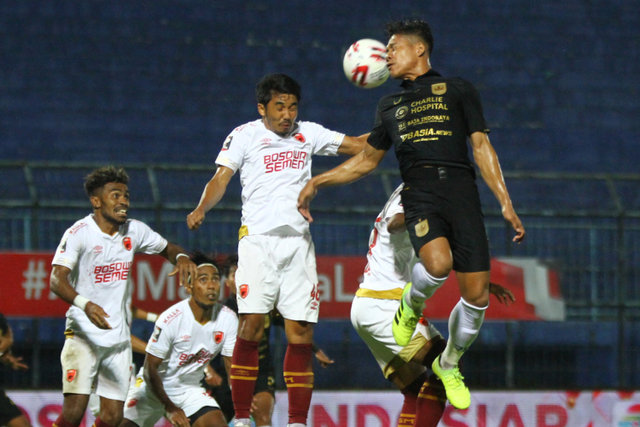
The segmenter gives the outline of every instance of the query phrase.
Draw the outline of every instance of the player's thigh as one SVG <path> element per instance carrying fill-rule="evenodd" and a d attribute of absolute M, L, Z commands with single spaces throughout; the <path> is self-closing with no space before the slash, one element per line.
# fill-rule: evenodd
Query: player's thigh
<path fill-rule="evenodd" d="M 31 427 L 31 425 L 27 419 L 24 415 L 20 415 L 10 420 L 8 423 L 4 424 L 0 424 L 1 425 L 6 425 L 6 427 Z"/>
<path fill-rule="evenodd" d="M 274 308 L 279 289 L 278 275 L 277 268 L 273 256 L 273 242 L 276 237 L 265 235 L 250 235 L 242 238 L 238 246 L 238 268 L 236 272 L 236 291 L 239 313 L 268 313 Z"/>
<path fill-rule="evenodd" d="M 172 402 L 182 409 L 187 417 L 191 417 L 196 414 L 204 408 L 212 408 L 219 409 L 219 405 L 214 398 L 207 394 L 205 389 L 199 385 L 195 386 L 191 386 L 179 389 L 180 390 L 172 390 L 167 393 Z"/>
<path fill-rule="evenodd" d="M 162 404 L 151 390 L 147 386 L 145 382 L 139 381 L 129 391 L 125 402 L 123 416 L 125 422 L 128 420 L 139 427 L 153 427 L 158 420 L 164 415 L 164 408 Z"/>
<path fill-rule="evenodd" d="M 100 397 L 122 402 L 126 400 L 130 384 L 130 380 L 132 373 L 132 367 L 131 363 L 132 357 L 131 346 L 129 342 L 115 347 L 107 349 L 103 357 L 101 358 L 98 370 L 98 379 L 96 392 Z"/>
<path fill-rule="evenodd" d="M 15 422 L 17 425 L 23 421 L 17 419 L 21 417 L 26 419 L 18 407 L 6 394 L 4 390 L 0 390 L 0 426 L 8 426 L 10 422 Z M 19 426 L 11 426 L 14 427 L 21 427 Z"/>
<path fill-rule="evenodd" d="M 279 297 L 278 298 L 277 307 L 284 319 L 317 323 L 320 304 L 320 296 L 318 290 L 318 281 L 314 246 L 310 234 L 282 238 L 277 248 L 277 252 L 281 265 Z"/>
<path fill-rule="evenodd" d="M 190 416 L 191 427 L 226 427 L 227 423 L 224 416 L 222 412 L 219 408 L 204 408 L 204 413 L 197 417 L 195 420 Z"/>
<path fill-rule="evenodd" d="M 62 389 L 64 394 L 81 394 L 87 396 L 91 394 L 94 382 L 96 380 L 99 363 L 98 356 L 90 344 L 76 335 L 76 336 L 66 339 L 60 357 L 62 367 L 63 381 L 63 385 Z"/>

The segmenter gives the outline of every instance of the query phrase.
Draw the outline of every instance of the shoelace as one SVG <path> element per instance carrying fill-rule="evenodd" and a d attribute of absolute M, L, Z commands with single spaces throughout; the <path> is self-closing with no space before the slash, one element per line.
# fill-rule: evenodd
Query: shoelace
<path fill-rule="evenodd" d="M 461 374 L 459 370 L 455 370 L 453 373 L 445 375 L 444 381 L 446 382 L 448 387 L 458 390 L 464 388 L 464 384 L 463 381 L 464 377 Z"/>

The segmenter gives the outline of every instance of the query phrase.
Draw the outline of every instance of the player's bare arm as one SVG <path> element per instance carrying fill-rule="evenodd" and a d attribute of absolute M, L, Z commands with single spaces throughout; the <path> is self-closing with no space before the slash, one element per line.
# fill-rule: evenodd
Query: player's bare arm
<path fill-rule="evenodd" d="M 386 153 L 387 150 L 377 149 L 366 142 L 364 150 L 363 150 L 340 165 L 333 169 L 322 174 L 316 176 L 311 179 L 302 190 L 299 196 L 297 205 L 298 209 L 305 219 L 311 223 L 313 219 L 310 214 L 309 208 L 311 200 L 315 197 L 319 188 L 350 183 L 365 176 L 376 168 Z"/>
<path fill-rule="evenodd" d="M 164 406 L 166 413 L 166 417 L 174 427 L 190 427 L 190 423 L 184 411 L 178 407 L 171 401 L 167 395 L 158 372 L 158 366 L 162 363 L 163 359 L 160 358 L 147 353 L 144 364 L 143 376 L 145 381 L 162 404 Z"/>
<path fill-rule="evenodd" d="M 495 295 L 499 302 L 507 306 L 507 308 L 510 304 L 515 303 L 515 298 L 511 291 L 505 288 L 500 285 L 494 283 L 490 283 L 489 289 L 489 293 Z"/>
<path fill-rule="evenodd" d="M 76 298 L 79 295 L 71 285 L 69 281 L 69 275 L 72 271 L 67 267 L 59 265 L 54 265 L 50 277 L 50 287 L 51 291 L 68 304 L 73 305 Z M 94 325 L 101 329 L 112 329 L 106 319 L 110 316 L 98 305 L 88 300 L 84 309 L 87 316 Z"/>
<path fill-rule="evenodd" d="M 227 373 L 227 378 L 230 378 L 231 376 L 232 357 L 230 356 L 223 356 L 223 361 L 226 373 Z"/>
<path fill-rule="evenodd" d="M 367 133 L 357 137 L 349 136 L 345 136 L 338 150 L 338 154 L 343 154 L 352 156 L 357 154 L 361 152 L 365 147 L 368 138 L 371 133 Z"/>
<path fill-rule="evenodd" d="M 490 142 L 487 134 L 483 132 L 474 132 L 470 138 L 474 159 L 479 168 L 483 178 L 501 205 L 502 212 L 504 217 L 512 226 L 516 233 L 513 239 L 514 242 L 521 243 L 525 236 L 525 230 L 520 220 L 513 207 L 503 176 L 497 155 Z"/>
<path fill-rule="evenodd" d="M 139 354 L 145 354 L 146 352 L 146 345 L 148 344 L 139 338 L 133 335 L 131 335 L 131 337 L 132 351 Z"/>
<path fill-rule="evenodd" d="M 169 276 L 178 275 L 181 285 L 183 286 L 189 283 L 197 277 L 197 267 L 186 254 L 186 251 L 181 247 L 168 241 L 167 247 L 159 254 L 176 266 Z M 185 256 L 177 256 L 182 254 Z"/>
<path fill-rule="evenodd" d="M 391 234 L 400 234 L 406 232 L 405 217 L 404 213 L 397 213 L 390 218 L 387 224 L 387 231 Z"/>
<path fill-rule="evenodd" d="M 187 217 L 187 225 L 192 230 L 196 230 L 202 223 L 205 217 L 205 214 L 217 204 L 222 198 L 226 191 L 227 186 L 234 173 L 233 169 L 223 166 L 218 166 L 218 168 L 212 179 L 207 183 L 197 206 Z"/>

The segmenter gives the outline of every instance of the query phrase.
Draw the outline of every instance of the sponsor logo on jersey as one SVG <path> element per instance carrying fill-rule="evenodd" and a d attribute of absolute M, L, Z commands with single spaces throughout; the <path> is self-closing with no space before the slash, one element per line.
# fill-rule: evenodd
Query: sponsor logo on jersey
<path fill-rule="evenodd" d="M 239 287 L 240 295 L 240 297 L 244 299 L 245 298 L 248 296 L 249 290 L 249 286 L 248 284 L 244 284 Z"/>
<path fill-rule="evenodd" d="M 66 379 L 69 383 L 73 382 L 76 377 L 77 373 L 78 372 L 74 369 L 68 369 L 66 373 Z"/>
<path fill-rule="evenodd" d="M 406 131 L 407 127 L 407 123 L 404 121 L 398 123 L 398 128 L 400 132 L 402 132 Z"/>
<path fill-rule="evenodd" d="M 260 141 L 260 143 L 263 145 L 270 145 L 270 144 L 272 140 L 269 138 L 265 138 Z"/>
<path fill-rule="evenodd" d="M 229 149 L 231 143 L 233 138 L 233 136 L 229 135 L 226 139 L 223 144 L 222 149 L 221 151 L 225 151 Z"/>
<path fill-rule="evenodd" d="M 108 283 L 119 280 L 126 280 L 128 277 L 129 271 L 132 266 L 133 262 L 117 262 L 106 265 L 100 266 L 95 266 L 94 271 L 95 283 Z"/>
<path fill-rule="evenodd" d="M 127 407 L 130 408 L 134 407 L 138 402 L 138 399 L 130 399 L 127 403 Z"/>
<path fill-rule="evenodd" d="M 298 141 L 302 143 L 306 142 L 306 140 L 303 134 L 299 133 L 296 133 L 293 137 Z"/>
<path fill-rule="evenodd" d="M 94 254 L 98 254 L 102 253 L 103 247 L 99 245 L 97 245 L 93 248 Z"/>
<path fill-rule="evenodd" d="M 82 223 L 75 225 L 70 229 L 69 234 L 74 234 L 81 229 L 88 225 L 85 223 Z"/>
<path fill-rule="evenodd" d="M 203 348 L 196 353 L 194 354 L 181 353 L 179 357 L 180 363 L 179 361 L 179 366 L 187 365 L 193 363 L 199 363 L 204 364 L 208 363 L 211 358 L 212 358 L 213 354 Z"/>
<path fill-rule="evenodd" d="M 278 172 L 287 169 L 303 169 L 306 164 L 307 153 L 303 151 L 293 150 L 283 152 L 270 154 L 264 156 L 265 172 L 267 173 Z"/>
<path fill-rule="evenodd" d="M 396 119 L 401 120 L 406 116 L 409 110 L 410 109 L 406 106 L 402 106 L 396 110 L 395 117 Z"/>
<path fill-rule="evenodd" d="M 125 237 L 123 240 L 123 244 L 125 249 L 128 251 L 130 251 L 132 248 L 132 241 L 130 237 Z"/>
<path fill-rule="evenodd" d="M 181 342 L 189 342 L 191 340 L 191 336 L 189 335 L 184 335 L 180 337 Z"/>
<path fill-rule="evenodd" d="M 153 342 L 157 342 L 161 334 L 162 330 L 159 326 L 155 326 L 154 332 L 153 333 L 151 337 L 151 341 Z"/>
<path fill-rule="evenodd" d="M 220 344 L 222 341 L 224 337 L 224 332 L 220 331 L 216 331 L 214 334 L 214 341 L 216 344 Z"/>
<path fill-rule="evenodd" d="M 432 87 L 432 93 L 435 95 L 441 95 L 445 93 L 446 93 L 447 89 L 446 83 L 440 83 L 436 84 L 433 84 Z"/>
<path fill-rule="evenodd" d="M 163 323 L 165 324 L 169 324 L 182 313 L 180 309 L 176 309 L 165 318 Z"/>

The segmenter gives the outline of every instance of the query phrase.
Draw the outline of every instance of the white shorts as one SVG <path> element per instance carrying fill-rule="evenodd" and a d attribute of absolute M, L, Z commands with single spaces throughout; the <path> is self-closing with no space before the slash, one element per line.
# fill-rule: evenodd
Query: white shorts
<path fill-rule="evenodd" d="M 89 409 L 92 414 L 96 417 L 99 416 L 101 403 L 100 398 L 97 394 L 93 393 L 90 396 L 87 408 Z M 135 378 L 136 366 L 132 362 L 131 366 L 129 383 L 130 383 L 129 389 L 135 385 L 136 376 Z"/>
<path fill-rule="evenodd" d="M 391 362 L 397 357 L 408 363 L 418 351 L 425 345 L 427 341 L 437 336 L 441 336 L 440 332 L 431 324 L 418 323 L 411 342 L 405 347 L 398 345 L 393 337 L 392 326 L 393 319 L 400 304 L 400 300 L 381 299 L 362 297 L 354 297 L 351 308 L 351 321 L 354 328 L 367 345 L 381 368 L 386 378 L 396 370 Z"/>
<path fill-rule="evenodd" d="M 320 305 L 314 246 L 310 234 L 298 235 L 280 235 L 276 233 L 263 235 L 247 235 L 240 240 L 238 248 L 238 268 L 236 274 L 237 299 L 239 313 L 255 313 L 266 314 L 276 307 L 285 319 L 300 321 L 317 322 Z"/>
<path fill-rule="evenodd" d="M 76 335 L 66 339 L 61 355 L 61 362 L 63 373 L 63 393 L 69 393 L 90 395 L 94 392 L 98 395 L 112 400 L 125 401 L 127 394 L 131 373 L 131 365 L 132 355 L 130 341 L 114 347 L 100 347 L 94 345 Z"/>
<path fill-rule="evenodd" d="M 140 427 L 153 427 L 160 418 L 166 413 L 162 404 L 139 375 L 135 386 L 130 388 L 124 408 L 124 418 L 130 420 Z M 184 411 L 186 416 L 189 417 L 193 415 L 201 409 L 207 407 L 219 408 L 218 402 L 206 393 L 206 390 L 198 385 L 187 388 L 182 388 L 176 393 L 171 393 L 171 390 L 164 390 L 169 398 L 173 403 Z"/>

